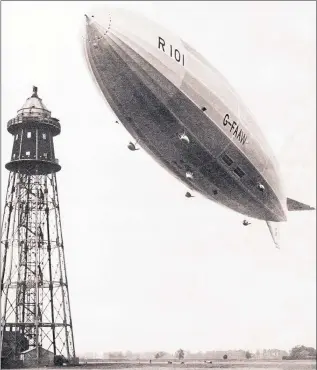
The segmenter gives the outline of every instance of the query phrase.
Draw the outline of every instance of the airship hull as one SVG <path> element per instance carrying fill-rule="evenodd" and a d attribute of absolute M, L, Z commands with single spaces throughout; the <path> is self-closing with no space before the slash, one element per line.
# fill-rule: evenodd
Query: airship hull
<path fill-rule="evenodd" d="M 212 200 L 250 217 L 272 221 L 285 221 L 285 205 L 286 201 L 279 182 L 278 168 L 269 148 L 253 119 L 228 84 L 207 61 L 186 43 L 157 26 L 152 24 L 150 35 L 145 41 L 141 33 L 137 34 L 138 29 L 142 29 L 142 23 L 138 17 L 135 22 L 139 27 L 131 27 L 131 19 L 114 12 L 109 15 L 100 10 L 88 19 L 86 27 L 85 52 L 90 71 L 111 108 L 124 126 L 143 148 L 159 163 L 190 188 Z M 225 90 L 221 82 L 218 94 L 216 86 L 212 86 L 214 81 L 224 82 Z M 189 140 L 181 140 L 182 134 Z M 209 73 L 216 78 L 210 80 Z M 187 177 L 188 172 L 193 176 Z M 265 189 L 259 189 L 259 185 Z"/>

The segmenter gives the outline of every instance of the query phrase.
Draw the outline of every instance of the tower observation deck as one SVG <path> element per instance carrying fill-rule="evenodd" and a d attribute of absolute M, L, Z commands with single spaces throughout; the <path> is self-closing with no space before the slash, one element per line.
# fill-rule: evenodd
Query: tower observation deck
<path fill-rule="evenodd" d="M 60 133 L 61 127 L 58 119 L 51 117 L 51 113 L 45 106 L 37 94 L 37 87 L 33 87 L 33 94 L 26 102 L 18 112 L 17 116 L 9 121 L 7 125 L 8 131 L 14 136 L 14 140 L 11 158 L 10 162 L 6 164 L 6 168 L 11 171 L 28 174 L 38 174 L 38 175 L 51 173 L 59 171 L 61 167 L 55 157 L 53 139 L 53 137 Z"/>
<path fill-rule="evenodd" d="M 55 156 L 53 138 L 61 132 L 59 120 L 54 118 L 38 96 L 36 87 L 32 87 L 34 92 L 18 112 L 17 116 L 8 122 L 7 129 L 14 136 L 11 160 L 4 166 L 10 171 L 2 222 L 1 249 L 1 330 L 0 346 L 2 367 L 15 367 L 19 361 L 24 360 L 24 366 L 38 367 L 76 362 L 68 285 L 56 174 L 61 168 Z"/>

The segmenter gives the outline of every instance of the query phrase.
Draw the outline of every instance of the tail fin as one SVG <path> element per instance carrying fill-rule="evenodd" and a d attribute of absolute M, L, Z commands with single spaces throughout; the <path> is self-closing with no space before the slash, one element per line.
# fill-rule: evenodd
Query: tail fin
<path fill-rule="evenodd" d="M 310 206 L 303 203 L 301 203 L 297 201 L 290 198 L 287 198 L 287 206 L 289 211 L 293 211 L 310 210 L 315 210 L 315 208 Z"/>
<path fill-rule="evenodd" d="M 279 223 L 274 222 L 270 221 L 266 221 L 268 227 L 270 231 L 271 235 L 276 247 L 277 248 L 279 249 L 280 234 L 279 231 Z"/>

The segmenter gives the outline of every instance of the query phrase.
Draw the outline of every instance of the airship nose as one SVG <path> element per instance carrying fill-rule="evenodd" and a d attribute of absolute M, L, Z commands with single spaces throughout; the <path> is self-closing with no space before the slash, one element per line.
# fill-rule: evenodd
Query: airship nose
<path fill-rule="evenodd" d="M 86 14 L 84 14 L 86 23 L 86 25 L 89 25 L 91 21 L 91 16 L 89 16 Z"/>
<path fill-rule="evenodd" d="M 92 25 L 94 29 L 98 31 L 101 35 L 105 35 L 109 33 L 112 23 L 112 16 L 111 12 L 109 8 L 104 6 L 101 7 L 101 9 L 99 5 L 99 7 L 91 9 L 90 11 L 84 14 L 85 18 L 86 33 L 88 31 L 87 27 Z"/>

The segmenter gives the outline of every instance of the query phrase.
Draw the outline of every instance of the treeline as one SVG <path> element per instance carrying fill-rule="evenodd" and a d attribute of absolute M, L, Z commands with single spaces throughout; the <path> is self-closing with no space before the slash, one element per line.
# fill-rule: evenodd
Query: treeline
<path fill-rule="evenodd" d="M 290 356 L 283 356 L 283 360 L 290 360 L 309 359 L 316 359 L 316 349 L 312 347 L 307 347 L 302 345 L 300 346 L 299 345 L 291 349 Z"/>
<path fill-rule="evenodd" d="M 252 359 L 256 360 L 275 359 L 291 360 L 312 359 L 316 359 L 316 349 L 312 347 L 308 347 L 301 345 L 297 345 L 288 352 L 283 350 L 271 349 L 257 350 L 254 354 L 250 351 L 240 350 L 216 351 L 197 352 L 195 353 L 181 349 L 178 350 L 174 353 L 169 353 L 164 351 L 150 352 L 144 352 L 134 353 L 130 351 L 122 352 L 106 352 L 101 356 L 103 359 L 116 360 L 161 360 L 170 360 L 174 359 L 182 361 L 185 360 L 208 360 L 212 359 L 235 360 Z M 100 359 L 100 356 L 95 353 L 87 353 L 81 358 L 86 359 Z"/>

